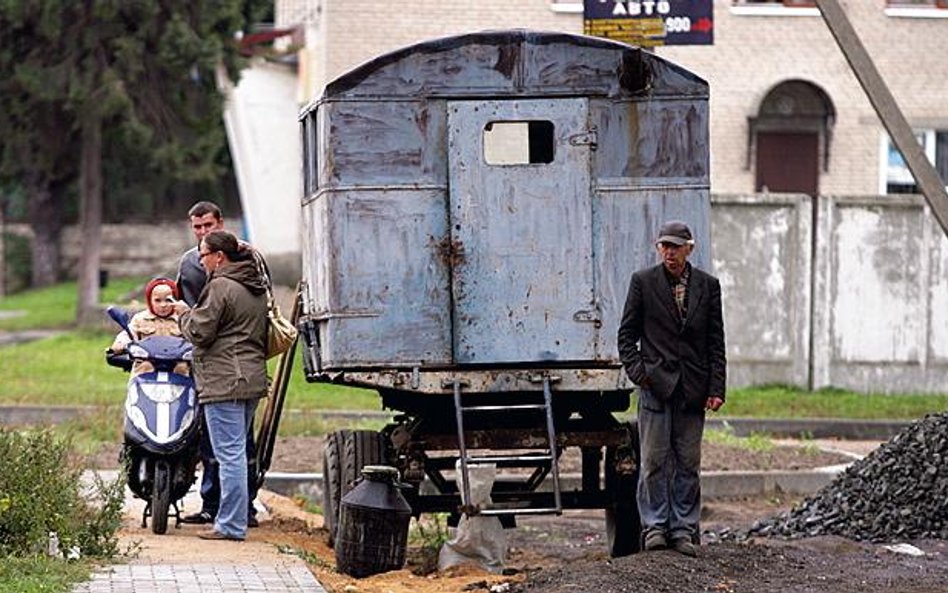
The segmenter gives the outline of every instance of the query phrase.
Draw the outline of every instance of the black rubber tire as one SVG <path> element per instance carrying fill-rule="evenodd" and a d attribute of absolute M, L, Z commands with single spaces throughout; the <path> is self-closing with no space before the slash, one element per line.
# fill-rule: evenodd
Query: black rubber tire
<path fill-rule="evenodd" d="M 323 474 L 324 478 L 323 499 L 323 513 L 325 526 L 329 534 L 328 543 L 330 547 L 334 546 L 336 531 L 338 526 L 339 506 L 342 495 L 342 454 L 346 437 L 351 431 L 341 430 L 332 433 L 328 436 L 324 445 L 323 456 Z"/>
<path fill-rule="evenodd" d="M 171 472 L 166 462 L 160 461 L 156 461 L 154 469 L 154 477 L 152 489 L 151 503 L 152 519 L 152 531 L 156 534 L 162 534 L 166 533 L 168 524 L 168 516 L 171 499 Z"/>
<path fill-rule="evenodd" d="M 347 431 L 344 437 L 343 456 L 341 474 L 341 492 L 340 501 L 354 486 L 361 477 L 362 468 L 369 465 L 375 465 L 386 464 L 384 441 L 382 436 L 379 432 L 370 430 Z"/>
<path fill-rule="evenodd" d="M 640 469 L 639 460 L 639 447 L 637 426 L 631 423 L 628 428 L 630 433 L 630 440 L 627 446 L 634 457 L 635 469 L 632 474 L 616 474 L 615 469 L 615 459 L 620 453 L 619 448 L 607 447 L 605 463 L 605 476 L 606 490 L 612 494 L 613 500 L 605 509 L 607 545 L 611 557 L 627 556 L 641 551 L 641 520 L 636 500 L 636 489 Z M 622 455 L 628 455 L 629 451 L 623 451 Z"/>
<path fill-rule="evenodd" d="M 614 503 L 605 509 L 607 543 L 610 556 L 614 558 L 630 555 L 641 551 L 641 527 L 639 511 L 634 500 L 630 503 Z"/>

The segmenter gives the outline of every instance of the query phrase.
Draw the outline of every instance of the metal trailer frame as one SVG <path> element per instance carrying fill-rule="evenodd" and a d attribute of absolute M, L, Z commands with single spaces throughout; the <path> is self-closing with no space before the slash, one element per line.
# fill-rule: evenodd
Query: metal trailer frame
<path fill-rule="evenodd" d="M 615 337 L 631 272 L 655 262 L 653 238 L 664 219 L 687 219 L 699 244 L 693 259 L 700 267 L 711 267 L 707 83 L 690 72 L 641 49 L 601 39 L 561 33 L 507 30 L 461 35 L 420 43 L 376 58 L 337 78 L 300 116 L 303 145 L 303 275 L 300 324 L 306 380 L 376 388 L 385 407 L 400 412 L 383 431 L 343 430 L 329 435 L 324 454 L 325 514 L 332 537 L 341 499 L 365 465 L 387 463 L 399 468 L 414 513 L 436 512 L 496 514 L 509 526 L 517 514 L 558 513 L 570 508 L 605 509 L 610 552 L 617 556 L 639 550 L 640 528 L 635 500 L 638 460 L 637 430 L 614 414 L 628 409 L 633 387 L 620 365 Z M 505 473 L 493 486 L 490 505 L 471 505 L 469 467 L 493 463 Z M 557 459 L 570 446 L 582 451 L 580 487 L 563 488 Z"/>

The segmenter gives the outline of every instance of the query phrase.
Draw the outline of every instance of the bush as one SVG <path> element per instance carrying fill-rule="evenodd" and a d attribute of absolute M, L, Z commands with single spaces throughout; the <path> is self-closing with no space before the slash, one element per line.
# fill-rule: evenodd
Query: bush
<path fill-rule="evenodd" d="M 118 541 L 116 533 L 121 525 L 124 496 L 124 484 L 121 478 L 109 484 L 96 477 L 91 485 L 83 483 L 81 466 L 71 454 L 70 441 L 55 435 L 48 430 L 19 432 L 0 430 L 0 555 L 25 556 L 46 552 L 51 532 L 57 533 L 60 550 L 65 552 L 76 546 L 83 557 L 112 558 L 118 554 Z"/>
<path fill-rule="evenodd" d="M 32 266 L 31 243 L 29 238 L 8 232 L 1 235 L 0 240 L 4 241 L 4 247 L 3 251 L 5 261 L 0 262 L 0 273 L 5 273 L 6 284 L 5 289 L 7 294 L 12 294 L 29 288 L 32 281 Z"/>

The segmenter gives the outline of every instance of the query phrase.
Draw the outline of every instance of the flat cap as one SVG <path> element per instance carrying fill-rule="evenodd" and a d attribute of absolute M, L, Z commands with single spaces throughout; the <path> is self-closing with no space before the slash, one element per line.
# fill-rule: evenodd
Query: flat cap
<path fill-rule="evenodd" d="M 663 223 L 659 231 L 659 236 L 655 243 L 661 243 L 665 242 L 677 245 L 693 244 L 694 242 L 691 230 L 685 222 L 678 220 L 673 220 Z"/>

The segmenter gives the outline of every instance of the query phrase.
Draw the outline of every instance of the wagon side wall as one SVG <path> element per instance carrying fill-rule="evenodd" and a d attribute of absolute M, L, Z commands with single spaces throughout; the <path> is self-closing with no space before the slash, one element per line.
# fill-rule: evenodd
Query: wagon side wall
<path fill-rule="evenodd" d="M 599 145 L 593 160 L 593 249 L 595 265 L 595 280 L 602 324 L 600 352 L 613 361 L 618 361 L 616 334 L 631 274 L 636 270 L 657 262 L 656 251 L 652 242 L 662 221 L 681 218 L 690 224 L 696 240 L 696 250 L 691 260 L 698 268 L 711 269 L 708 107 L 704 99 L 671 95 L 621 101 L 599 100 L 591 102 L 591 117 L 598 129 Z"/>
<path fill-rule="evenodd" d="M 324 103 L 316 110 L 319 121 L 319 187 L 303 204 L 306 228 L 305 277 L 309 281 L 307 312 L 317 322 L 323 369 L 367 366 L 445 364 L 451 361 L 450 320 L 450 294 L 446 267 L 440 260 L 441 242 L 447 234 L 445 145 L 446 129 L 444 101 L 393 101 L 356 100 Z"/>

